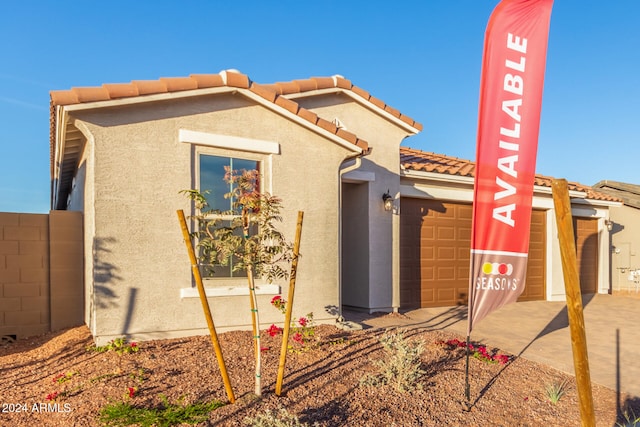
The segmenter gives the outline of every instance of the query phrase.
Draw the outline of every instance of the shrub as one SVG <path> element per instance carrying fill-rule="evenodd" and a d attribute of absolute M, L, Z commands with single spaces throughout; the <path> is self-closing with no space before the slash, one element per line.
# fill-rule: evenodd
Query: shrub
<path fill-rule="evenodd" d="M 421 369 L 421 356 L 424 351 L 423 343 L 414 341 L 407 340 L 404 336 L 404 332 L 399 330 L 388 330 L 381 336 L 380 341 L 383 347 L 385 353 L 383 358 L 374 362 L 378 369 L 378 373 L 374 375 L 367 375 L 360 381 L 365 385 L 377 386 L 378 385 L 391 385 L 397 390 L 403 392 L 421 388 L 419 381 L 420 377 L 426 372 Z"/>
<path fill-rule="evenodd" d="M 566 392 L 569 385 L 568 381 L 565 380 L 560 383 L 555 382 L 551 384 L 545 385 L 545 394 L 549 401 L 554 404 L 557 404 L 562 397 L 563 397 Z"/>
<path fill-rule="evenodd" d="M 249 417 L 244 420 L 245 424 L 256 427 L 307 427 L 309 424 L 300 422 L 297 416 L 289 413 L 285 408 L 281 408 L 277 414 L 267 409 L 264 414 L 258 414 L 257 416 L 250 418 Z M 314 422 L 314 426 L 318 426 L 318 424 Z"/>
<path fill-rule="evenodd" d="M 640 416 L 636 416 L 632 408 L 624 410 L 620 417 L 625 419 L 621 422 L 616 422 L 616 427 L 635 427 L 640 426 Z M 632 412 L 629 415 L 629 409 Z"/>
<path fill-rule="evenodd" d="M 184 405 L 168 402 L 165 396 L 160 396 L 164 404 L 158 408 L 146 408 L 133 406 L 128 402 L 118 402 L 110 404 L 102 408 L 99 414 L 99 419 L 102 424 L 106 426 L 124 426 L 137 425 L 145 427 L 156 426 L 160 427 L 171 426 L 182 424 L 196 424 L 205 421 L 208 417 L 210 412 L 224 405 L 222 402 L 214 401 L 206 403 L 195 403 L 188 405 Z"/>

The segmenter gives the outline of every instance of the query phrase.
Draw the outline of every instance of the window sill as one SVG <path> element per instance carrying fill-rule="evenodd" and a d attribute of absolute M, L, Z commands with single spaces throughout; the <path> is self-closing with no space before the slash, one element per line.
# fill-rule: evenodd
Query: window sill
<path fill-rule="evenodd" d="M 205 287 L 205 292 L 207 297 L 238 296 L 250 295 L 249 294 L 248 285 L 243 286 L 227 286 Z M 280 286 L 273 284 L 264 284 L 260 285 L 256 285 L 256 295 L 276 295 L 280 293 Z M 190 288 L 184 288 L 180 289 L 180 298 L 199 298 L 199 294 L 197 288 L 194 287 Z"/>

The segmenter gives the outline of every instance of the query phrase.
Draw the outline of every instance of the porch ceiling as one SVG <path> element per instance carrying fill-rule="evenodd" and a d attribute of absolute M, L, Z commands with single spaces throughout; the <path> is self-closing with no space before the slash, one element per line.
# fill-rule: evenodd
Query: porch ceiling
<path fill-rule="evenodd" d="M 65 138 L 63 151 L 59 166 L 60 166 L 57 187 L 57 192 L 56 205 L 53 209 L 65 209 L 68 196 L 72 189 L 73 180 L 86 139 L 82 133 L 71 123 L 67 123 L 65 129 Z"/>

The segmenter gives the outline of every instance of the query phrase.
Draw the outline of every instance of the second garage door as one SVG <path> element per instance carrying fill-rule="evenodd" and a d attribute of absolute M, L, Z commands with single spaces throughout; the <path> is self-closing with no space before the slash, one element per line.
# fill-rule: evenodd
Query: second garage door
<path fill-rule="evenodd" d="M 466 302 L 468 292 L 472 206 L 468 204 L 452 203 L 421 199 L 403 198 L 401 202 L 400 269 L 400 284 L 401 308 L 408 308 L 450 306 Z M 519 300 L 543 300 L 545 293 L 544 242 L 545 230 L 545 212 L 533 210 L 532 217 L 529 256 L 525 289 Z"/>

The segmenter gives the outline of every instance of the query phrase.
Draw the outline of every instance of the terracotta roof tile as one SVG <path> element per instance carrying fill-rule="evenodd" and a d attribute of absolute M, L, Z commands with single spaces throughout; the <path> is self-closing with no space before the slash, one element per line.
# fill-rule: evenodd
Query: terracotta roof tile
<path fill-rule="evenodd" d="M 138 90 L 139 95 L 148 95 L 153 94 L 164 93 L 169 92 L 165 83 L 159 80 L 135 80 L 131 83 L 136 86 Z"/>
<path fill-rule="evenodd" d="M 317 83 L 312 79 L 306 79 L 302 80 L 294 80 L 293 82 L 298 85 L 300 93 L 301 92 L 311 91 L 317 89 Z"/>
<path fill-rule="evenodd" d="M 335 82 L 335 87 L 340 88 L 352 90 L 352 85 L 350 81 L 341 76 L 334 76 Z"/>
<path fill-rule="evenodd" d="M 76 104 L 80 102 L 77 96 L 73 91 L 69 90 L 59 90 L 57 91 L 51 91 L 50 94 L 52 107 L 56 105 L 69 105 Z"/>
<path fill-rule="evenodd" d="M 261 86 L 276 93 L 276 94 L 281 95 L 283 94 L 282 89 L 283 88 L 279 85 L 274 83 L 272 84 L 260 84 L 260 86 Z"/>
<path fill-rule="evenodd" d="M 475 177 L 475 163 L 469 160 L 413 149 L 406 147 L 400 147 L 400 162 L 402 167 L 409 170 L 432 172 L 444 174 L 471 177 Z M 620 202 L 621 200 L 615 197 L 599 192 L 588 186 L 573 182 L 568 182 L 568 189 L 585 193 L 588 199 L 596 200 Z M 534 184 L 538 186 L 551 187 L 553 178 L 541 175 L 535 175 Z"/>
<path fill-rule="evenodd" d="M 354 93 L 360 96 L 366 100 L 369 100 L 370 96 L 370 94 L 366 91 L 354 85 L 351 89 Z"/>
<path fill-rule="evenodd" d="M 103 87 L 108 91 L 110 99 L 138 96 L 139 94 L 137 86 L 133 84 L 121 83 L 123 84 L 103 84 Z"/>
<path fill-rule="evenodd" d="M 190 77 L 195 80 L 196 80 L 198 88 L 201 88 L 219 87 L 224 85 L 222 77 L 220 74 L 191 74 Z"/>
<path fill-rule="evenodd" d="M 276 98 L 278 94 L 265 85 L 255 84 L 257 83 L 252 83 L 250 90 L 258 95 L 262 97 L 270 102 L 275 102 Z"/>
<path fill-rule="evenodd" d="M 232 87 L 245 88 L 249 88 L 250 84 L 250 81 L 247 75 L 235 71 L 227 70 L 220 73 L 223 77 L 224 82 L 226 75 L 226 85 Z"/>
<path fill-rule="evenodd" d="M 275 100 L 275 104 L 280 106 L 286 109 L 292 113 L 297 115 L 300 107 L 297 103 L 284 97 L 285 96 L 277 96 Z"/>
<path fill-rule="evenodd" d="M 331 88 L 335 87 L 333 78 L 329 77 L 311 77 L 313 78 L 309 79 L 314 81 L 317 89 L 324 89 Z"/>
<path fill-rule="evenodd" d="M 103 87 L 82 87 L 80 88 L 73 88 L 72 90 L 76 95 L 79 102 L 82 103 L 100 101 L 109 100 L 110 96 L 108 90 Z"/>
<path fill-rule="evenodd" d="M 318 117 L 317 123 L 316 124 L 320 127 L 326 130 L 331 133 L 335 134 L 337 131 L 337 127 L 333 123 L 322 118 Z"/>
<path fill-rule="evenodd" d="M 304 108 L 300 108 L 299 112 L 298 110 L 298 115 L 313 124 L 317 123 L 318 118 L 317 114 L 310 111 Z"/>
<path fill-rule="evenodd" d="M 379 108 L 383 110 L 385 109 L 386 104 L 381 100 L 375 97 L 371 96 L 369 96 L 368 100 Z M 413 120 L 410 121 L 413 122 Z"/>
<path fill-rule="evenodd" d="M 54 144 L 57 111 L 55 107 L 89 102 L 113 100 L 133 97 L 226 86 L 248 89 L 270 102 L 277 104 L 307 121 L 343 138 L 364 149 L 368 149 L 368 143 L 349 132 L 344 131 L 339 132 L 336 126 L 327 120 L 321 119 L 314 113 L 301 107 L 294 101 L 286 98 L 282 95 L 334 88 L 348 90 L 368 101 L 378 108 L 388 112 L 416 129 L 421 130 L 422 125 L 403 115 L 397 110 L 387 105 L 383 101 L 371 96 L 367 91 L 352 85 L 351 81 L 339 75 L 328 77 L 315 77 L 271 84 L 254 84 L 248 76 L 235 70 L 226 70 L 216 74 L 193 74 L 188 77 L 164 77 L 157 80 L 134 80 L 129 83 L 104 84 L 98 87 L 82 87 L 50 92 L 51 102 L 50 101 L 51 144 Z M 52 149 L 51 160 L 53 169 L 53 147 Z"/>
<path fill-rule="evenodd" d="M 343 129 L 337 129 L 337 130 L 336 134 L 342 138 L 354 144 L 357 144 L 358 139 L 356 135 L 350 132 Z"/>
<path fill-rule="evenodd" d="M 173 78 L 160 78 L 159 80 L 163 82 L 166 86 L 169 92 L 198 89 L 197 80 L 193 79 L 189 77 L 177 77 Z"/>
<path fill-rule="evenodd" d="M 299 93 L 300 91 L 300 87 L 296 82 L 292 81 L 288 82 L 278 82 L 275 84 L 280 90 L 278 91 L 282 94 L 286 94 Z"/>
<path fill-rule="evenodd" d="M 398 118 L 400 118 L 401 114 L 400 111 L 388 105 L 385 106 L 385 111 L 386 111 L 394 116 Z"/>

